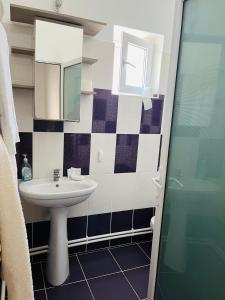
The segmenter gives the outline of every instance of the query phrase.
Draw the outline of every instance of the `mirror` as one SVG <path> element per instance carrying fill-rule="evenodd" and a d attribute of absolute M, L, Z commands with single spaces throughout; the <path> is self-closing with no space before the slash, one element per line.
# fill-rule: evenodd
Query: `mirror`
<path fill-rule="evenodd" d="M 83 45 L 83 29 L 66 24 L 40 19 L 36 19 L 35 24 L 35 95 L 35 119 L 52 120 L 80 121 L 80 106 L 81 84 L 82 49 Z"/>

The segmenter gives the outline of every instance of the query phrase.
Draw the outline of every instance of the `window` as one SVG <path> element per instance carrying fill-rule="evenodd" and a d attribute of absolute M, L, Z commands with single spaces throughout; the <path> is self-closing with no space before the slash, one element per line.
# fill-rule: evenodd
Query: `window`
<path fill-rule="evenodd" d="M 115 42 L 114 59 L 113 86 L 112 90 L 114 94 L 136 95 L 145 98 L 152 97 L 152 95 L 159 92 L 159 82 L 160 76 L 163 41 L 163 36 L 120 26 L 114 26 L 114 44 Z"/>
<path fill-rule="evenodd" d="M 143 95 L 146 85 L 146 77 L 147 67 L 149 63 L 148 59 L 151 51 L 148 46 L 144 39 L 141 39 L 126 33 L 123 33 L 122 44 L 121 60 L 120 81 L 120 91 L 125 93 Z M 149 68 L 147 72 L 150 72 Z"/>

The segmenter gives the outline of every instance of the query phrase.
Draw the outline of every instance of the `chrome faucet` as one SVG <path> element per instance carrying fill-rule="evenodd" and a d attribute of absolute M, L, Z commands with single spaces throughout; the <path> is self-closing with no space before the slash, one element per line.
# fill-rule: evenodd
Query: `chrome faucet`
<path fill-rule="evenodd" d="M 60 177 L 60 169 L 54 169 L 53 172 L 53 180 L 55 181 L 59 181 Z"/>

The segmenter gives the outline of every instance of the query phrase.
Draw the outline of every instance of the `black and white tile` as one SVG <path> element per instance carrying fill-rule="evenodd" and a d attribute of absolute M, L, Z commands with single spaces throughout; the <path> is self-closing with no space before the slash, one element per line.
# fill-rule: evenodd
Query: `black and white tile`
<path fill-rule="evenodd" d="M 95 89 L 95 96 L 81 96 L 81 123 L 35 120 L 31 122 L 29 118 L 23 126 L 21 118 L 20 126 L 22 130 L 20 134 L 21 140 L 17 147 L 18 178 L 21 178 L 22 154 L 26 153 L 33 169 L 33 178 L 51 177 L 53 169 L 58 168 L 63 170 L 63 174 L 67 176 L 67 169 L 71 167 L 81 168 L 81 173 L 90 177 L 98 182 L 98 187 L 89 200 L 76 206 L 76 208 L 71 208 L 69 215 L 68 228 L 70 240 L 85 237 L 87 233 L 91 236 L 126 230 L 148 227 L 153 210 L 148 208 L 155 206 L 155 189 L 151 180 L 157 171 L 160 143 L 160 137 L 163 106 L 163 96 L 152 100 L 152 109 L 145 111 L 141 99 L 134 97 L 112 95 L 111 90 Z M 42 221 L 27 225 L 30 247 L 36 247 L 46 245 L 48 240 L 49 221 Z M 110 243 L 103 242 L 95 245 L 83 246 L 79 248 L 84 251 L 97 248 L 106 247 Z M 115 245 L 121 242 L 116 240 L 111 243 Z M 126 238 L 126 242 L 131 242 L 131 238 Z M 142 220 L 142 226 L 138 223 Z M 143 215 L 140 214 L 143 208 Z"/>

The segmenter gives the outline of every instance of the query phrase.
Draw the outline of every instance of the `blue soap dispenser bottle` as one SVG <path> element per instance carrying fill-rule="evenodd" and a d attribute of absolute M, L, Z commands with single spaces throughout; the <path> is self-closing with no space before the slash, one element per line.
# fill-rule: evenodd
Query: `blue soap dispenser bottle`
<path fill-rule="evenodd" d="M 23 154 L 24 159 L 23 157 L 22 172 L 22 181 L 28 181 L 32 179 L 32 171 L 31 166 L 28 161 L 27 156 L 27 154 Z"/>

